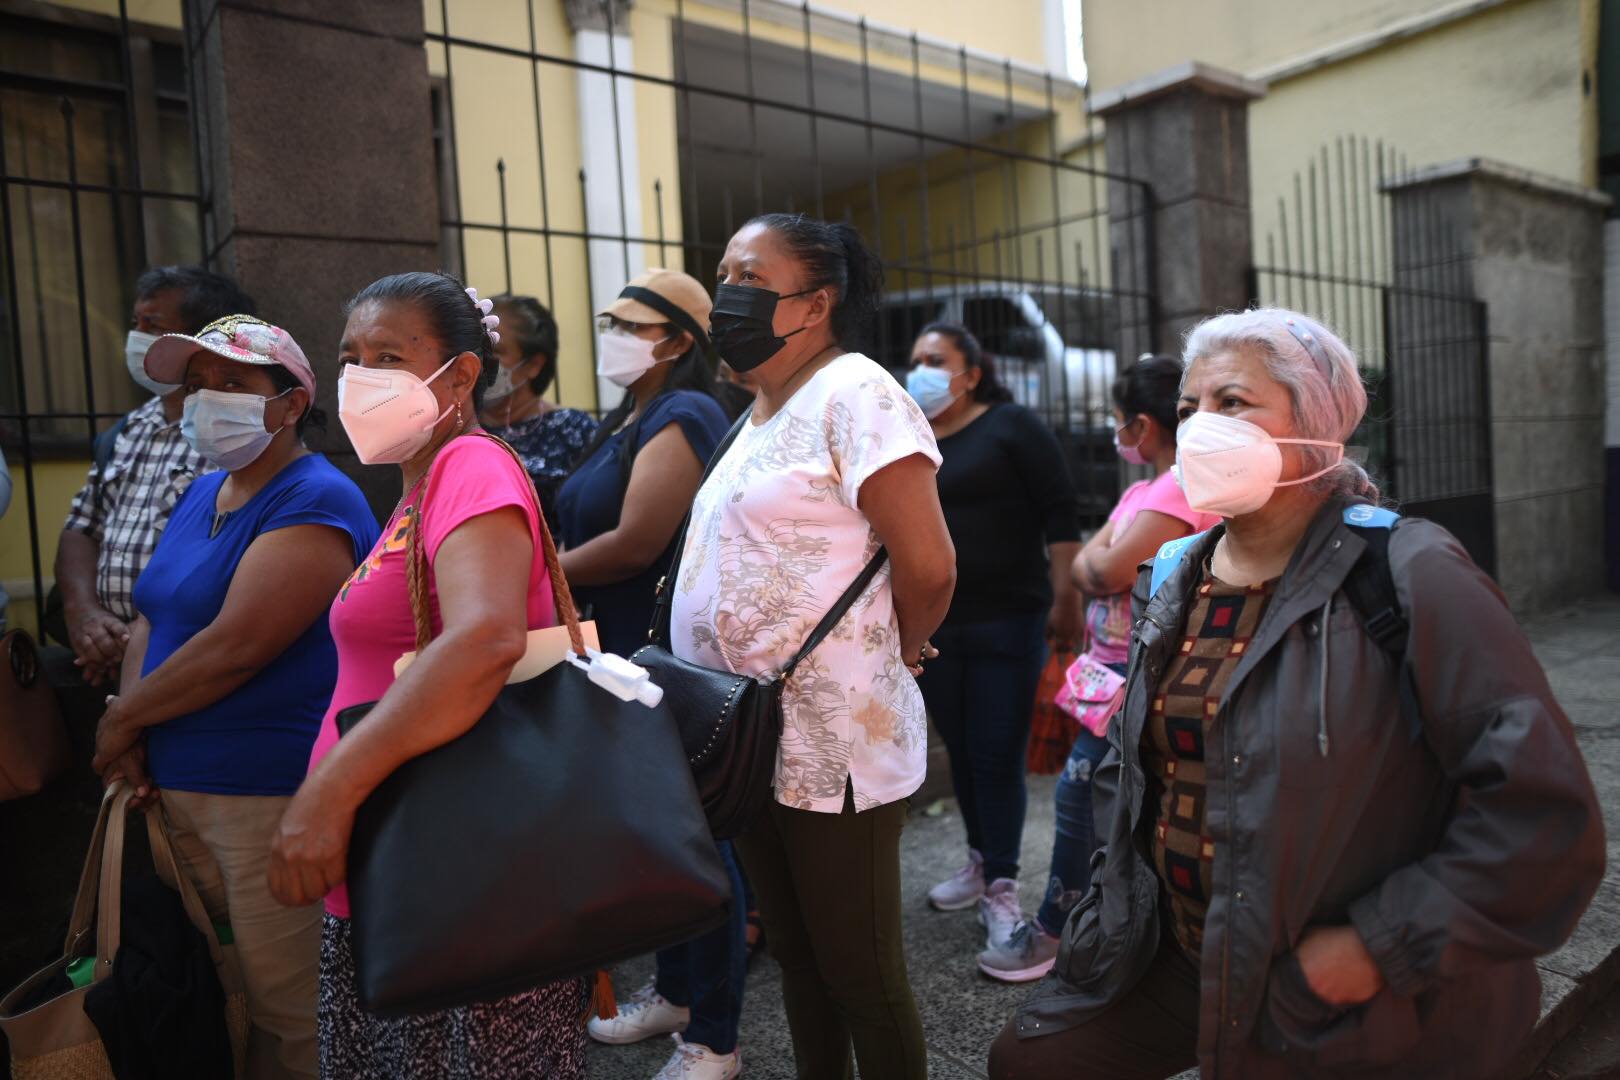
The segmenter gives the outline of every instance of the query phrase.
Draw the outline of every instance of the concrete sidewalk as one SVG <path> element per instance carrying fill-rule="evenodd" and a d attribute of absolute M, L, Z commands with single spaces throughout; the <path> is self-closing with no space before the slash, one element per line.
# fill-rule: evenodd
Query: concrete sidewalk
<path fill-rule="evenodd" d="M 1609 840 L 1609 869 L 1604 885 L 1570 943 L 1542 963 L 1544 986 L 1543 1019 L 1514 1076 L 1526 1076 L 1604 992 L 1620 980 L 1620 709 L 1620 597 L 1607 596 L 1526 625 L 1554 687 L 1575 726 L 1605 809 Z M 1000 985 L 978 975 L 973 961 L 984 937 L 972 911 L 950 914 L 935 913 L 926 906 L 925 891 L 963 862 L 965 844 L 953 804 L 946 801 L 935 816 L 914 812 L 902 845 L 906 947 L 912 984 L 922 1013 L 931 1059 L 931 1076 L 940 1080 L 984 1078 L 987 1046 L 1029 988 Z M 777 969 L 767 956 L 752 971 L 745 999 L 741 1044 L 745 1076 L 752 1080 L 792 1080 L 794 1073 Z M 1032 778 L 1023 855 L 1025 909 L 1037 906 L 1050 854 L 1053 825 L 1052 777 Z M 594 1080 L 649 1080 L 668 1057 L 673 1044 L 666 1039 L 628 1047 L 593 1047 L 589 1075 Z M 625 966 L 616 974 L 619 992 L 625 996 L 652 976 L 649 959 Z"/>

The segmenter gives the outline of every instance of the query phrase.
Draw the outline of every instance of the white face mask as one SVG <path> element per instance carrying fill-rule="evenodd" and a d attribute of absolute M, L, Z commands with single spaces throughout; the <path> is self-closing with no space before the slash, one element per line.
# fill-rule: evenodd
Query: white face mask
<path fill-rule="evenodd" d="M 1275 439 L 1254 423 L 1217 413 L 1200 411 L 1183 421 L 1178 430 L 1175 476 L 1193 510 L 1229 518 L 1257 511 L 1269 501 L 1276 488 L 1307 483 L 1333 470 L 1343 458 L 1343 444 L 1307 439 Z M 1279 444 L 1320 446 L 1339 450 L 1338 457 L 1328 466 L 1311 475 L 1281 482 L 1282 458 Z"/>
<path fill-rule="evenodd" d="M 258 395 L 207 390 L 199 390 L 185 397 L 181 425 L 182 434 L 199 455 L 220 469 L 230 472 L 246 467 L 262 455 L 275 436 L 265 428 L 264 413 L 268 399 Z"/>
<path fill-rule="evenodd" d="M 399 463 L 409 460 L 426 447 L 436 426 L 453 411 L 453 405 L 441 411 L 429 386 L 456 358 L 452 357 L 425 381 L 407 371 L 370 369 L 354 364 L 344 365 L 338 383 L 338 416 L 362 464 Z"/>
<path fill-rule="evenodd" d="M 654 350 L 666 340 L 648 341 L 632 334 L 609 331 L 599 336 L 598 371 L 600 376 L 623 388 L 628 388 L 660 362 L 653 357 Z"/>
<path fill-rule="evenodd" d="M 132 379 L 145 390 L 159 397 L 166 396 L 179 388 L 178 384 L 161 383 L 151 378 L 144 369 L 144 357 L 151 346 L 159 336 L 135 330 L 130 330 L 126 339 L 126 366 Z"/>
<path fill-rule="evenodd" d="M 497 362 L 497 372 L 491 384 L 484 392 L 484 400 L 486 404 L 500 401 L 510 396 L 514 391 L 515 387 L 512 370 Z"/>

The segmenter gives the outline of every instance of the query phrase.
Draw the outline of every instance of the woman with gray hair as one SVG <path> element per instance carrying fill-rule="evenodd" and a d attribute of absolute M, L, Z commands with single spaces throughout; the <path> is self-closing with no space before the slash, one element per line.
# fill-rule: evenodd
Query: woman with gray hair
<path fill-rule="evenodd" d="M 1605 845 L 1599 807 L 1570 725 L 1498 589 L 1443 528 L 1381 509 L 1373 480 L 1343 452 L 1367 405 L 1353 352 L 1319 321 L 1287 310 L 1262 309 L 1210 318 L 1186 340 L 1176 473 L 1192 508 L 1222 516 L 1215 529 L 1166 545 L 1139 577 L 1125 705 L 1110 730 L 1111 750 L 1095 777 L 1098 824 L 1110 821 L 1089 892 L 1068 918 L 1054 969 L 991 1046 L 990 1077 L 1168 1077 L 1197 1063 L 1205 1077 L 1488 1076 L 1509 1066 L 1539 1012 L 1537 956 L 1557 948 L 1572 930 L 1602 878 Z"/>

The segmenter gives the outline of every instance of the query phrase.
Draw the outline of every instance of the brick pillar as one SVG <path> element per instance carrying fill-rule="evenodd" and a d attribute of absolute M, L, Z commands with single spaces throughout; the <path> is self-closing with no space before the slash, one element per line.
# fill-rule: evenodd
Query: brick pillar
<path fill-rule="evenodd" d="M 316 366 L 319 404 L 330 418 L 326 435 L 309 438 L 360 483 L 376 510 L 388 511 L 398 494 L 398 470 L 358 467 L 336 417 L 336 360 L 346 298 L 385 273 L 437 267 L 439 246 L 431 113 L 422 5 L 410 3 L 327 3 L 305 0 L 239 6 L 231 0 L 186 0 L 205 169 L 212 197 L 210 241 L 216 267 L 235 276 L 259 303 L 261 316 L 290 330 Z"/>
<path fill-rule="evenodd" d="M 1603 588 L 1604 369 L 1602 228 L 1607 195 L 1500 163 L 1472 159 L 1428 169 L 1389 185 L 1396 225 L 1409 218 L 1443 229 L 1452 254 L 1447 270 L 1487 306 L 1490 421 L 1498 579 L 1515 611 L 1524 614 L 1551 608 Z M 1402 247 L 1425 242 L 1414 229 L 1394 228 L 1394 265 L 1422 268 L 1423 260 Z"/>
<path fill-rule="evenodd" d="M 1115 288 L 1154 296 L 1153 303 L 1122 300 L 1122 362 L 1147 350 L 1178 352 L 1183 334 L 1199 320 L 1218 311 L 1244 308 L 1248 301 L 1244 270 L 1251 262 L 1251 224 L 1247 134 L 1247 105 L 1264 94 L 1263 84 L 1194 61 L 1093 96 L 1091 109 L 1106 121 L 1106 169 L 1151 184 L 1151 195 L 1145 199 L 1134 185 L 1114 181 L 1109 185 L 1109 213 Z"/>

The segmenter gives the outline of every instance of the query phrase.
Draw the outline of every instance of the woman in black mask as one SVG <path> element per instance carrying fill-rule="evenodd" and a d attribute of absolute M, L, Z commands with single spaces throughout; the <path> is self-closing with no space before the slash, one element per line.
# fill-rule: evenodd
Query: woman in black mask
<path fill-rule="evenodd" d="M 956 558 L 939 503 L 935 473 L 941 461 L 929 423 L 902 387 L 878 364 L 856 351 L 878 309 L 882 268 L 852 228 L 795 215 L 769 214 L 751 221 L 731 239 L 722 262 L 709 332 L 723 360 L 758 387 L 753 410 L 695 498 L 687 543 L 672 578 L 671 646 L 684 660 L 737 672 L 778 671 L 882 547 L 888 562 L 835 629 L 787 679 L 774 801 L 737 841 L 783 979 L 799 1077 L 851 1076 L 851 1048 L 863 1076 L 915 1080 L 927 1076 L 922 1031 L 902 955 L 898 844 L 907 800 L 924 778 L 927 745 L 925 709 L 914 677 L 934 651 L 926 642 L 945 616 L 954 584 Z"/>

